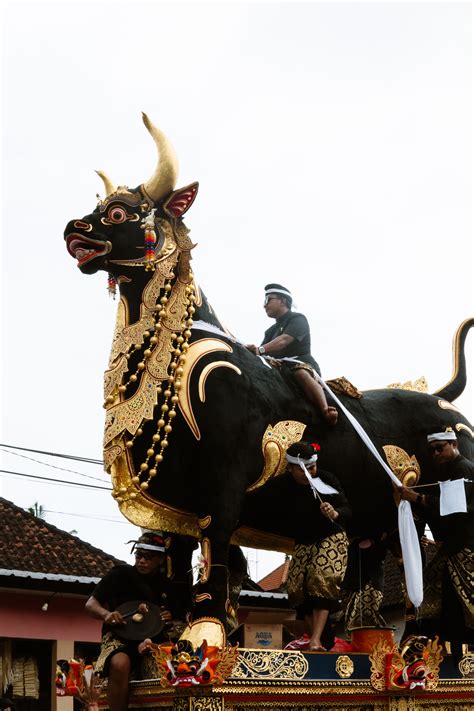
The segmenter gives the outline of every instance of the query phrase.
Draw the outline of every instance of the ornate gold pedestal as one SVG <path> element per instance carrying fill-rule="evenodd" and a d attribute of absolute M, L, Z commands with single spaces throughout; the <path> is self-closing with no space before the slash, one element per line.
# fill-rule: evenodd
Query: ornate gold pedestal
<path fill-rule="evenodd" d="M 230 678 L 222 685 L 185 688 L 162 688 L 159 679 L 131 683 L 130 709 L 147 709 L 151 711 L 281 711 L 319 711 L 333 709 L 340 711 L 440 711 L 472 711 L 474 707 L 474 679 L 466 677 L 454 678 L 440 678 L 436 689 L 399 692 L 380 691 L 373 688 L 369 676 L 370 665 L 367 654 L 307 653 L 277 650 L 251 650 L 241 649 L 237 663 Z M 107 702 L 103 698 L 99 708 L 108 709 Z M 467 665 L 467 671 L 471 672 L 471 666 Z"/>

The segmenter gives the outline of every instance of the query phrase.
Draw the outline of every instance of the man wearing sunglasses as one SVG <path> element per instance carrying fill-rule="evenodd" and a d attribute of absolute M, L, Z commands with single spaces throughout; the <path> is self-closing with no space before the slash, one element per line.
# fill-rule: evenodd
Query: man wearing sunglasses
<path fill-rule="evenodd" d="M 441 639 L 451 641 L 453 656 L 460 657 L 462 643 L 474 644 L 474 463 L 460 454 L 455 432 L 449 427 L 443 431 L 427 435 L 427 445 L 434 465 L 435 475 L 439 482 L 463 480 L 458 497 L 461 502 L 458 512 L 443 515 L 440 505 L 440 492 L 436 486 L 423 490 L 436 493 L 424 493 L 405 487 L 399 489 L 402 498 L 414 503 L 414 511 L 418 518 L 427 523 L 440 545 L 436 555 L 427 565 L 424 576 L 424 599 L 418 614 L 421 632 L 430 636 L 438 634 Z"/>
<path fill-rule="evenodd" d="M 95 672 L 101 676 L 108 677 L 107 693 L 110 711 L 123 711 L 128 708 L 129 683 L 131 672 L 139 669 L 141 657 L 151 648 L 152 639 L 158 642 L 168 638 L 166 634 L 155 638 L 152 633 L 140 642 L 121 638 L 121 630 L 130 619 L 126 621 L 119 609 L 125 602 L 140 601 L 139 613 L 148 613 L 147 602 L 156 606 L 162 621 L 169 624 L 173 619 L 177 619 L 177 604 L 172 582 L 165 575 L 166 555 L 165 540 L 160 532 L 147 531 L 133 544 L 132 551 L 135 556 L 135 562 L 133 566 L 125 564 L 118 565 L 111 569 L 98 584 L 86 604 L 86 611 L 93 617 L 103 621 L 101 651 L 95 666 Z"/>
<path fill-rule="evenodd" d="M 322 387 L 317 380 L 315 374 L 321 375 L 319 366 L 311 354 L 311 341 L 309 323 L 303 314 L 292 311 L 293 298 L 289 290 L 280 284 L 272 283 L 265 286 L 264 308 L 267 316 L 275 320 L 275 324 L 265 331 L 261 346 L 250 344 L 246 348 L 256 355 L 270 356 L 271 362 L 279 368 L 283 376 L 289 376 L 300 388 L 308 401 L 314 404 L 328 424 L 335 425 L 338 418 L 337 408 L 328 405 L 324 391 Z"/>

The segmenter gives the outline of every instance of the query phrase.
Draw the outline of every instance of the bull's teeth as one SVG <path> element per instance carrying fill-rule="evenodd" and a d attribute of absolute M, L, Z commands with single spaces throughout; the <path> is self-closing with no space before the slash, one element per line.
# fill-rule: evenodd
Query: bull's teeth
<path fill-rule="evenodd" d="M 91 249 L 77 248 L 79 249 L 76 249 L 75 255 L 77 259 L 82 259 L 87 256 L 93 253 L 95 251 Z"/>

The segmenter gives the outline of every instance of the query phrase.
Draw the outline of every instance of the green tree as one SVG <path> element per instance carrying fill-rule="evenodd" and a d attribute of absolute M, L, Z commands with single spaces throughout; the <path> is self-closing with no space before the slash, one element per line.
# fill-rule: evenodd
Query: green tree
<path fill-rule="evenodd" d="M 32 506 L 28 507 L 28 512 L 38 518 L 45 520 L 46 516 L 46 512 L 43 506 L 37 503 L 36 501 Z"/>

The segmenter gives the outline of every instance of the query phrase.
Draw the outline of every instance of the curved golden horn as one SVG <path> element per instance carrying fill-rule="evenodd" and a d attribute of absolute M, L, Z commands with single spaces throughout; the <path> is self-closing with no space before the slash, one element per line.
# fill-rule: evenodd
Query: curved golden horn
<path fill-rule="evenodd" d="M 163 133 L 151 122 L 146 114 L 142 113 L 143 121 L 147 129 L 154 140 L 157 147 L 159 156 L 154 175 L 142 186 L 146 195 L 155 202 L 169 194 L 174 188 L 176 183 L 178 172 L 178 160 L 171 144 Z"/>
<path fill-rule="evenodd" d="M 115 192 L 116 192 L 116 188 L 112 182 L 106 174 L 102 171 L 96 170 L 97 175 L 101 178 L 104 184 L 106 193 L 106 197 Z"/>

